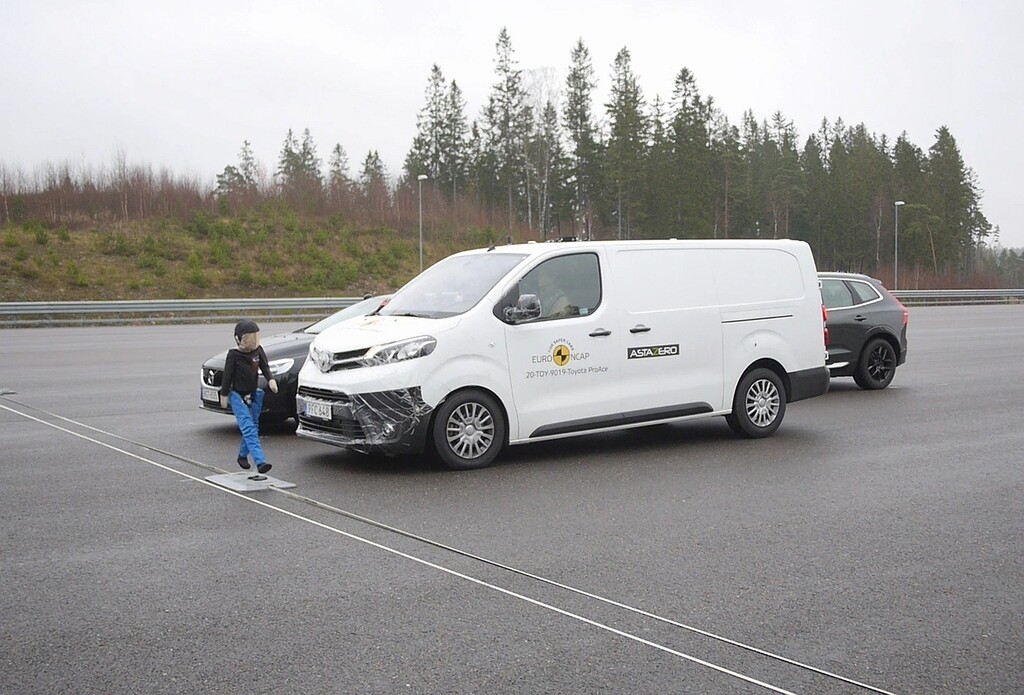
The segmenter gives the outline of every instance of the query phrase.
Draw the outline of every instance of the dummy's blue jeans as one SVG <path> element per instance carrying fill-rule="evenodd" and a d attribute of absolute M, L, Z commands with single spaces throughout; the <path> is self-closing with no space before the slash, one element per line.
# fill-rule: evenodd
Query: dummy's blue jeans
<path fill-rule="evenodd" d="M 259 420 L 265 393 L 263 389 L 257 389 L 252 398 L 252 403 L 247 405 L 240 394 L 234 391 L 229 393 L 229 402 L 238 424 L 242 438 L 238 456 L 243 459 L 252 453 L 254 463 L 257 467 L 265 462 L 265 456 L 261 444 L 259 434 Z"/>

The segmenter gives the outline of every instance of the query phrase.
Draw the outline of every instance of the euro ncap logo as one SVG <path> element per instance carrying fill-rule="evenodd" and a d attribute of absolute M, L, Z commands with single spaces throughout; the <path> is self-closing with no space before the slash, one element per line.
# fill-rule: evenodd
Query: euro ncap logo
<path fill-rule="evenodd" d="M 570 361 L 571 353 L 569 346 L 562 343 L 555 346 L 552 352 L 552 358 L 555 364 L 560 367 L 566 365 Z"/>

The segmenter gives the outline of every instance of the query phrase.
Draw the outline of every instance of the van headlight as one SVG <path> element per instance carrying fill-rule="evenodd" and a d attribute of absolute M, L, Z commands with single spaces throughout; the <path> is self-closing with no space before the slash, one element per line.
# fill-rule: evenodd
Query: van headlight
<path fill-rule="evenodd" d="M 270 361 L 269 364 L 270 373 L 277 376 L 288 372 L 294 364 L 294 359 L 289 358 Z"/>
<path fill-rule="evenodd" d="M 418 337 L 372 347 L 359 361 L 364 366 L 374 366 L 409 360 L 426 356 L 432 353 L 436 346 L 436 339 L 430 336 Z"/>

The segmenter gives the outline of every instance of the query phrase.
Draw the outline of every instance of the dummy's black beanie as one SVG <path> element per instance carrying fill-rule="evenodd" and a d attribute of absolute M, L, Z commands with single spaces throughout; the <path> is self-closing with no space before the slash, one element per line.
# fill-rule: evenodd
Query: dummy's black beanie
<path fill-rule="evenodd" d="M 240 339 L 243 335 L 260 332 L 257 324 L 253 321 L 245 319 L 240 321 L 235 325 L 234 334 L 236 340 Z"/>

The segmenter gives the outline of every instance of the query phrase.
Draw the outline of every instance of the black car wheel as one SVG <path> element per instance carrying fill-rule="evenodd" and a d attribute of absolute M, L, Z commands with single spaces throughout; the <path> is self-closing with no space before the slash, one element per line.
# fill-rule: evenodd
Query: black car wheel
<path fill-rule="evenodd" d="M 889 385 L 894 377 L 897 361 L 896 353 L 891 344 L 883 338 L 875 338 L 868 343 L 863 350 L 854 375 L 855 382 L 863 389 L 871 390 L 884 389 Z"/>
<path fill-rule="evenodd" d="M 504 445 L 507 427 L 502 409 L 492 397 L 480 390 L 471 389 L 452 394 L 437 411 L 434 421 L 432 435 L 434 448 L 442 462 L 449 468 L 461 470 L 485 467 L 492 463 Z"/>
<path fill-rule="evenodd" d="M 752 438 L 761 438 L 769 436 L 777 430 L 785 414 L 786 402 L 784 387 L 779 377 L 770 369 L 760 368 L 751 371 L 741 379 L 737 387 L 733 403 L 733 412 L 725 417 L 729 425 L 737 434 Z"/>

